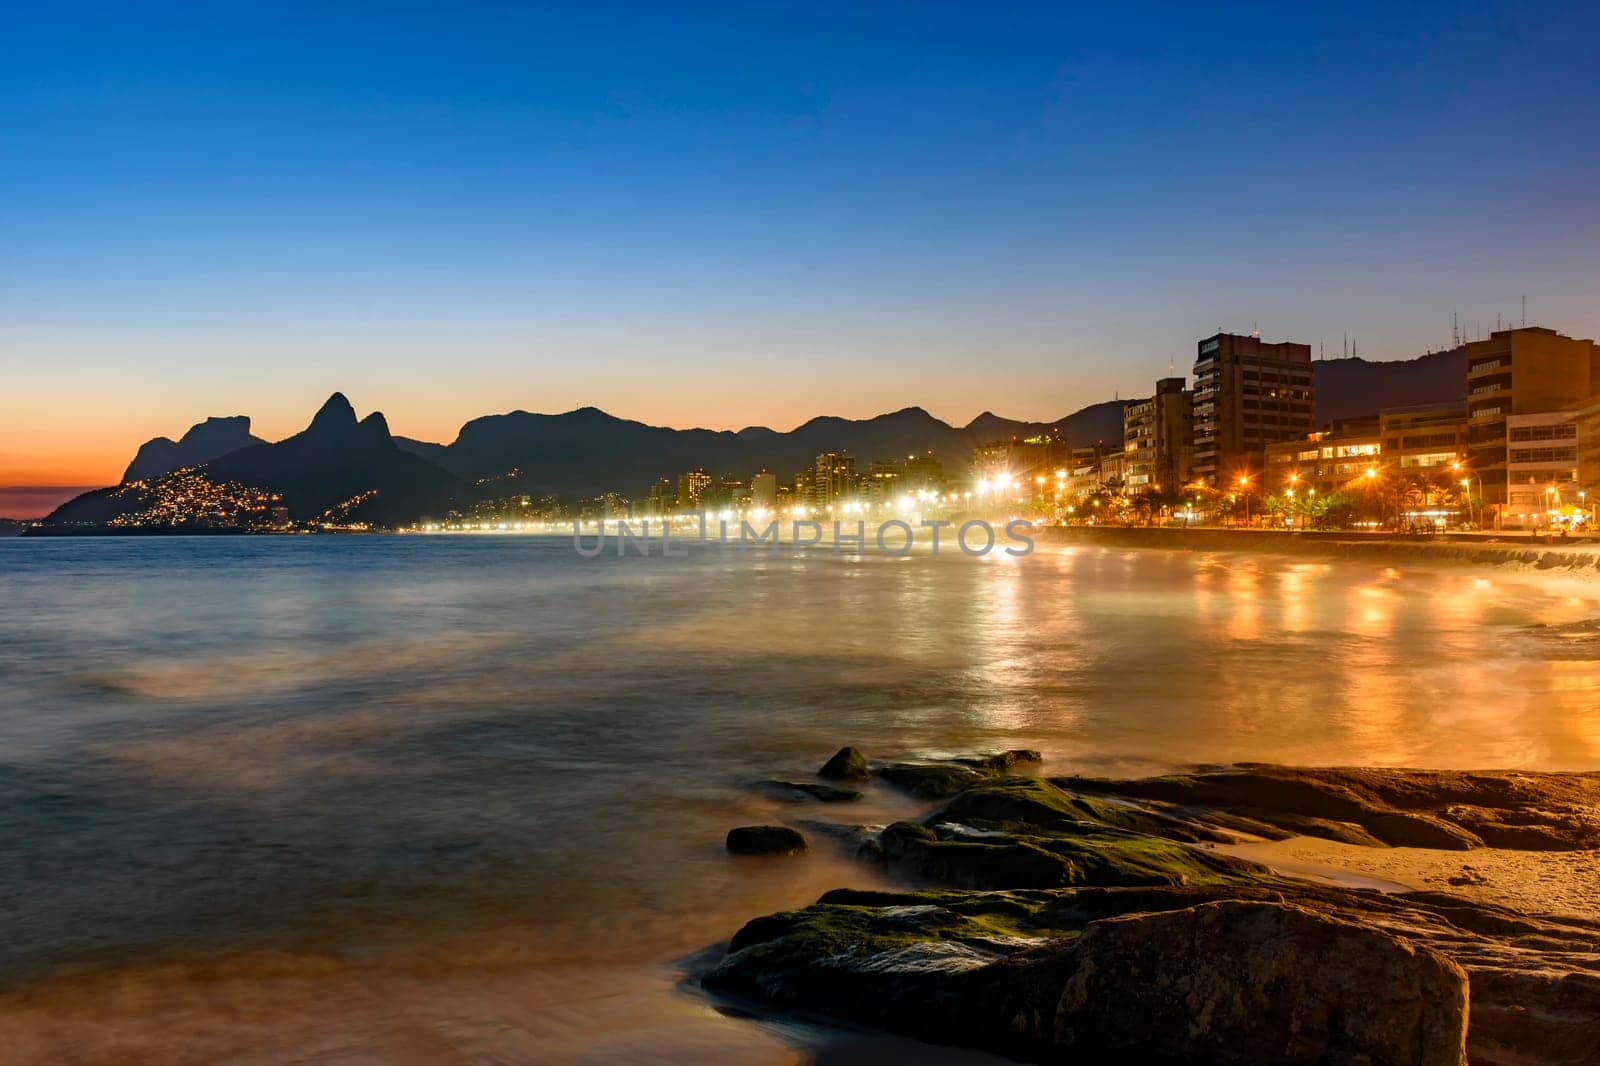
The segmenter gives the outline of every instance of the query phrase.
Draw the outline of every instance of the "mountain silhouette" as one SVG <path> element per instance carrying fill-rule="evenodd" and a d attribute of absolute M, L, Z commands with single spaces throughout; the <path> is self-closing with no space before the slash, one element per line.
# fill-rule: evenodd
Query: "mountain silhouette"
<path fill-rule="evenodd" d="M 521 493 L 581 498 L 612 491 L 640 498 L 655 480 L 696 468 L 745 478 L 758 469 L 772 470 L 786 480 L 827 451 L 850 453 L 864 474 L 873 460 L 932 454 L 959 477 L 977 444 L 1054 432 L 1081 446 L 1121 440 L 1121 401 L 1098 403 L 1053 423 L 1022 422 L 985 413 L 964 427 L 955 427 L 914 406 L 861 421 L 822 415 L 786 433 L 755 425 L 736 431 L 667 428 L 619 418 L 591 406 L 555 415 L 517 411 L 470 420 L 449 445 L 394 437 L 379 412 L 360 420 L 345 395 L 334 393 L 302 432 L 273 444 L 248 436 L 248 419 L 207 419 L 177 443 L 153 441 L 141 448 L 123 485 L 87 493 L 61 506 L 44 521 L 55 530 L 106 523 L 117 516 L 142 511 L 158 493 L 144 482 L 192 465 L 213 482 L 233 482 L 278 494 L 294 520 L 313 519 L 360 496 L 360 502 L 338 512 L 344 519 L 391 526 L 462 509 L 477 499 Z M 220 448 L 230 432 L 246 444 L 196 463 L 200 449 Z"/>
<path fill-rule="evenodd" d="M 556 415 L 520 411 L 474 419 L 463 426 L 453 443 L 442 445 L 399 439 L 399 445 L 471 482 L 497 478 L 502 487 L 538 494 L 590 495 L 609 490 L 635 497 L 643 495 L 653 480 L 696 468 L 742 478 L 759 469 L 771 470 L 784 480 L 813 464 L 818 454 L 830 451 L 853 454 L 863 474 L 871 461 L 932 454 L 954 475 L 965 471 L 976 445 L 1055 431 L 1077 446 L 1122 440 L 1122 402 L 1108 400 L 1052 423 L 1020 422 L 985 414 L 965 427 L 952 426 L 915 406 L 860 421 L 823 415 L 785 433 L 754 425 L 738 431 L 678 430 L 618 418 L 590 406 Z"/>
<path fill-rule="evenodd" d="M 336 392 L 323 404 L 304 431 L 276 443 L 259 442 L 231 451 L 199 466 L 199 472 L 213 483 L 232 482 L 278 494 L 292 519 L 313 519 L 336 507 L 341 520 L 393 526 L 457 504 L 466 496 L 466 486 L 445 470 L 398 447 L 382 414 L 374 412 L 359 422 L 348 399 Z M 135 482 L 84 494 L 63 505 L 45 519 L 46 526 L 103 525 L 115 517 L 143 510 L 157 494 L 157 486 Z"/>
<path fill-rule="evenodd" d="M 465 485 L 441 468 L 398 447 L 382 414 L 375 412 L 358 422 L 353 408 L 343 393 L 334 393 L 321 407 L 305 430 L 276 443 L 257 445 L 229 453 L 204 466 L 209 478 L 268 489 L 281 495 L 292 519 L 308 520 L 364 493 L 375 493 L 370 499 L 344 513 L 350 520 L 387 524 L 409 521 L 436 507 L 443 508 L 464 494 Z"/>
<path fill-rule="evenodd" d="M 1380 406 L 1386 408 L 1449 402 L 1465 405 L 1465 349 L 1458 348 L 1430 353 L 1410 360 L 1374 362 L 1355 357 L 1316 361 L 1313 365 L 1315 392 L 1314 400 L 1315 416 L 1319 426 L 1334 420 L 1376 414 Z"/>
<path fill-rule="evenodd" d="M 123 474 L 122 483 L 151 479 L 181 468 L 200 465 L 238 449 L 267 442 L 250 434 L 250 417 L 241 415 L 228 417 L 211 417 L 193 426 L 176 442 L 166 437 L 154 438 L 141 446 Z"/>

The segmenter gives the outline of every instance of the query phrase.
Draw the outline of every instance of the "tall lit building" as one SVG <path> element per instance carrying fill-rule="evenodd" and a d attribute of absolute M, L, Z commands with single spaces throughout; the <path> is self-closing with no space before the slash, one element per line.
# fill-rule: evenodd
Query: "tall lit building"
<path fill-rule="evenodd" d="M 771 509 L 776 506 L 778 485 L 775 474 L 764 469 L 752 475 L 750 482 L 750 504 L 751 508 Z"/>
<path fill-rule="evenodd" d="M 1313 411 L 1313 374 L 1310 345 L 1291 342 L 1263 343 L 1258 335 L 1217 334 L 1198 342 L 1193 399 L 1194 475 L 1215 485 L 1260 471 L 1266 445 L 1301 439 L 1316 429 Z"/>
<path fill-rule="evenodd" d="M 678 482 L 677 503 L 680 510 L 698 510 L 706 505 L 713 479 L 709 472 L 698 468 L 680 475 Z"/>
<path fill-rule="evenodd" d="M 904 476 L 906 489 L 913 491 L 942 492 L 945 487 L 944 469 L 942 463 L 930 453 L 918 456 L 908 456 L 904 464 Z"/>
<path fill-rule="evenodd" d="M 857 489 L 854 457 L 844 453 L 827 452 L 817 455 L 813 468 L 811 505 L 821 510 L 830 509 L 834 504 L 854 495 Z"/>
<path fill-rule="evenodd" d="M 644 513 L 650 516 L 665 516 L 671 514 L 676 508 L 677 498 L 676 487 L 670 478 L 659 478 L 651 485 L 644 509 Z"/>
<path fill-rule="evenodd" d="M 1125 489 L 1131 495 L 1164 489 L 1175 490 L 1190 480 L 1193 457 L 1193 394 L 1187 390 L 1184 377 L 1159 379 L 1154 396 L 1130 402 L 1124 408 Z"/>
<path fill-rule="evenodd" d="M 1493 332 L 1488 339 L 1466 344 L 1466 376 L 1470 465 L 1474 474 L 1482 480 L 1485 503 L 1502 508 L 1507 502 L 1507 428 L 1509 416 L 1553 411 L 1580 404 L 1600 393 L 1600 346 L 1587 339 L 1575 339 L 1544 327 L 1524 327 Z"/>
<path fill-rule="evenodd" d="M 897 499 L 905 489 L 905 463 L 900 460 L 878 460 L 870 463 L 867 474 L 863 481 L 863 494 L 868 502 L 874 504 L 883 504 Z"/>

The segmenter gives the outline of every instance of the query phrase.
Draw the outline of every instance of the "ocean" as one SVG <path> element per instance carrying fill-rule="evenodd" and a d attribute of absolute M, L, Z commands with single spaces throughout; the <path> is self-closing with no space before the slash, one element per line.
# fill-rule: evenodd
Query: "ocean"
<path fill-rule="evenodd" d="M 830 887 L 884 883 L 817 833 L 805 857 L 736 860 L 721 845 L 728 827 L 759 822 L 882 822 L 921 811 L 918 802 L 872 785 L 860 805 L 795 806 L 754 787 L 764 779 L 802 779 L 847 742 L 878 758 L 1038 747 L 1048 774 L 1134 774 L 1231 761 L 1477 768 L 1591 769 L 1600 764 L 1600 586 L 1536 575 L 1266 556 L 1041 546 L 1031 557 L 886 556 L 689 544 L 685 557 L 579 557 L 568 537 L 442 536 L 0 539 L 0 1044 L 14 1061 L 380 1062 L 985 1061 L 792 1021 L 754 1021 L 700 996 L 683 976 L 750 917 L 810 902 Z"/>

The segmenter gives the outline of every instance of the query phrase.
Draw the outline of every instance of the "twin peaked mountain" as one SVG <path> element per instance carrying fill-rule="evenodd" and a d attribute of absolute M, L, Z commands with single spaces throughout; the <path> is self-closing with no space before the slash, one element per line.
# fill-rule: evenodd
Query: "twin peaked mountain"
<path fill-rule="evenodd" d="M 847 451 L 862 461 L 931 452 L 951 470 L 963 470 L 976 444 L 1054 430 L 1077 442 L 1121 445 L 1121 402 L 1095 404 L 1053 423 L 1020 422 L 985 413 L 965 427 L 953 427 L 915 406 L 862 421 L 820 416 L 787 433 L 756 426 L 739 431 L 677 430 L 616 418 L 590 406 L 558 415 L 516 412 L 479 418 L 465 424 L 452 444 L 442 445 L 392 436 L 382 413 L 358 420 L 349 400 L 335 392 L 302 432 L 272 444 L 250 435 L 248 417 L 214 418 L 195 426 L 177 442 L 159 437 L 140 448 L 121 485 L 84 494 L 59 508 L 45 520 L 48 527 L 98 526 L 148 505 L 142 485 L 182 468 L 195 467 L 212 483 L 232 482 L 277 493 L 295 520 L 311 519 L 353 498 L 370 493 L 347 518 L 379 525 L 396 525 L 465 508 L 482 498 L 555 493 L 572 500 L 614 490 L 632 498 L 644 495 L 653 481 L 696 468 L 744 477 L 764 467 L 786 478 L 825 451 Z"/>

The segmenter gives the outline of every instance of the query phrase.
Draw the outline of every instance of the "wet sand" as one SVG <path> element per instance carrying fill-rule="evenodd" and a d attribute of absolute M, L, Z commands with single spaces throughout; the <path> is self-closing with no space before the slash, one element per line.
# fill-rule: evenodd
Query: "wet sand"
<path fill-rule="evenodd" d="M 1415 848 L 1372 848 L 1307 837 L 1296 837 L 1281 841 L 1254 841 L 1224 846 L 1217 849 L 1262 863 L 1282 874 L 1333 884 L 1395 892 L 1419 890 L 1449 892 L 1478 902 L 1502 905 L 1529 913 L 1588 918 L 1600 917 L 1600 851 L 1539 852 L 1483 849 L 1462 852 Z"/>

